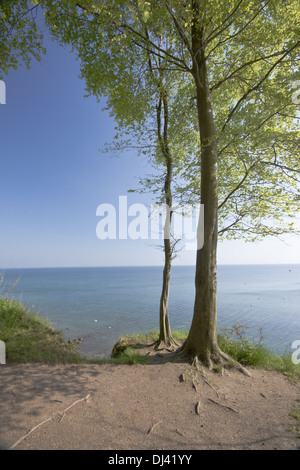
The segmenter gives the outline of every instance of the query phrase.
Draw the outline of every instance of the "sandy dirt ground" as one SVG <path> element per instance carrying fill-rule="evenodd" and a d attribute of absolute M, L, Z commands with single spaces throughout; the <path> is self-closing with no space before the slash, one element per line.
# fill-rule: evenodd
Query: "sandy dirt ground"
<path fill-rule="evenodd" d="M 226 371 L 224 375 L 205 370 L 204 375 L 192 373 L 188 363 L 159 360 L 155 358 L 146 365 L 62 365 L 56 366 L 29 364 L 23 365 L 0 365 L 0 445 L 2 449 L 21 450 L 185 450 L 261 450 L 299 450 L 299 438 L 297 434 L 297 422 L 291 415 L 292 408 L 299 407 L 300 385 L 291 383 L 281 374 L 267 371 L 251 370 L 252 377 L 248 377 L 235 370 Z"/>

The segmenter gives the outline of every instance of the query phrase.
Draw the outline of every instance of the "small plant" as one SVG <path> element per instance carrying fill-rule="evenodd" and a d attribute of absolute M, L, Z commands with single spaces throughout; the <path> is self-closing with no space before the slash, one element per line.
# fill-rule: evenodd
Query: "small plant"
<path fill-rule="evenodd" d="M 298 436 L 298 439 L 300 439 L 300 398 L 296 401 L 298 401 L 298 404 L 292 408 L 292 410 L 289 415 L 295 419 L 295 423 L 293 427 L 292 425 L 291 431 L 296 432 Z M 300 449 L 300 440 L 298 444 L 298 449 Z"/>
<path fill-rule="evenodd" d="M 143 356 L 136 351 L 141 348 L 145 340 L 145 335 L 137 334 L 125 337 L 121 337 L 114 346 L 112 350 L 110 362 L 117 364 L 131 364 L 144 363 L 148 362 L 148 356 Z M 147 339 L 149 340 L 149 335 L 147 335 Z"/>
<path fill-rule="evenodd" d="M 5 281 L 5 272 L 1 272 L 3 273 L 0 273 L 0 297 L 3 298 L 7 299 L 11 298 L 12 295 L 20 279 L 20 277 L 15 280 L 12 284 L 7 284 L 9 283 Z"/>
<path fill-rule="evenodd" d="M 214 371 L 217 373 L 222 373 L 223 369 L 222 365 L 220 364 L 215 364 L 214 367 Z"/>
<path fill-rule="evenodd" d="M 300 403 L 296 406 L 294 406 L 291 412 L 291 416 L 294 417 L 298 425 L 300 426 Z M 299 402 L 300 400 L 300 399 L 298 400 Z"/>
<path fill-rule="evenodd" d="M 130 364 L 128 365 L 137 364 L 144 364 L 148 362 L 148 356 L 144 356 L 137 353 L 134 348 L 128 347 L 116 358 L 111 359 L 112 362 L 118 364 Z"/>
<path fill-rule="evenodd" d="M 219 336 L 219 344 L 222 350 L 239 362 L 242 363 L 246 363 L 253 366 L 257 365 L 263 360 L 263 356 L 267 354 L 267 350 L 262 342 L 262 334 L 260 329 L 260 339 L 258 343 L 252 341 L 245 337 L 245 333 L 248 327 L 237 322 L 231 329 L 225 328 L 221 329 L 221 333 Z"/>

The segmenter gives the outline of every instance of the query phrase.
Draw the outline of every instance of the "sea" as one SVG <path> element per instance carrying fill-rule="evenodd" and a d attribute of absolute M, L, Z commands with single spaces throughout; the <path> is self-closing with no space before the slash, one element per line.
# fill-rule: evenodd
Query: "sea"
<path fill-rule="evenodd" d="M 26 305 L 31 311 L 48 320 L 58 330 L 62 331 L 66 340 L 83 339 L 78 350 L 89 359 L 109 358 L 113 347 L 120 336 L 133 333 L 147 333 L 153 329 L 159 329 L 159 305 L 162 281 L 162 267 L 152 266 L 150 267 L 103 267 L 10 269 L 2 270 L 3 280 L 1 285 L 2 295 L 7 294 L 14 284 L 12 297 Z M 218 265 L 218 331 L 230 330 L 236 325 L 242 325 L 245 331 L 245 336 L 252 341 L 259 341 L 263 335 L 263 343 L 270 349 L 279 354 L 291 351 L 292 343 L 300 340 L 300 265 Z M 172 330 L 188 331 L 192 320 L 195 291 L 195 266 L 172 266 L 169 305 L 169 315 Z"/>

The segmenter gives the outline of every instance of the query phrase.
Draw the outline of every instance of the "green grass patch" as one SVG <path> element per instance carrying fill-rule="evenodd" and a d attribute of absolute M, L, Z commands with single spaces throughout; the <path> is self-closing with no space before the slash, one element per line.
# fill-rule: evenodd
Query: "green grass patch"
<path fill-rule="evenodd" d="M 296 406 L 294 406 L 291 412 L 291 416 L 294 417 L 299 427 L 300 427 L 300 400 L 299 398 L 298 403 Z"/>
<path fill-rule="evenodd" d="M 0 340 L 4 341 L 6 345 L 6 362 L 11 364 L 22 363 L 79 363 L 84 361 L 73 344 L 65 342 L 62 332 L 55 331 L 50 322 L 41 318 L 36 314 L 31 312 L 23 305 L 15 300 L 0 298 Z"/>
<path fill-rule="evenodd" d="M 102 363 L 106 363 L 118 365 L 123 365 L 144 364 L 148 363 L 148 356 L 144 356 L 138 353 L 135 348 L 128 346 L 116 356 L 111 358 L 112 359 L 103 359 L 99 361 Z"/>
<path fill-rule="evenodd" d="M 62 364 L 73 363 L 80 364 L 85 363 L 135 364 L 148 362 L 148 357 L 140 355 L 136 350 L 144 339 L 141 335 L 133 335 L 132 342 L 136 347 L 127 346 L 117 357 L 113 357 L 110 359 L 94 360 L 85 359 L 77 350 L 76 345 L 71 342 L 66 342 L 62 332 L 55 330 L 50 321 L 43 319 L 36 313 L 30 311 L 21 303 L 11 299 L 0 297 L 0 340 L 4 341 L 6 346 L 6 364 L 12 364 L 29 363 Z M 152 332 L 149 336 L 151 339 Z"/>
<path fill-rule="evenodd" d="M 218 337 L 218 343 L 221 349 L 235 360 L 246 366 L 263 369 L 277 371 L 282 373 L 292 380 L 300 380 L 300 365 L 292 362 L 291 354 L 287 353 L 282 355 L 277 355 L 275 352 L 271 351 L 264 345 L 263 340 L 262 332 L 260 329 L 260 339 L 256 341 L 248 339 L 245 335 L 246 326 L 240 324 L 236 324 L 230 329 L 222 329 Z"/>

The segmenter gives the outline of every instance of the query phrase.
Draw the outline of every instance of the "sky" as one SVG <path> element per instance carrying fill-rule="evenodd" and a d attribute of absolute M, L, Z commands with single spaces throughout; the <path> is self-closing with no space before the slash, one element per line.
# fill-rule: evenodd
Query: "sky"
<path fill-rule="evenodd" d="M 104 111 L 105 101 L 98 103 L 94 97 L 85 97 L 85 83 L 79 77 L 80 65 L 72 53 L 49 40 L 46 33 L 45 42 L 47 53 L 40 62 L 33 61 L 29 70 L 24 67 L 11 71 L 4 79 L 6 87 L 6 104 L 0 104 L 0 269 L 38 267 L 117 266 L 163 265 L 163 252 L 157 248 L 158 242 L 149 238 L 144 240 L 120 239 L 118 232 L 115 239 L 100 240 L 96 233 L 100 218 L 96 208 L 105 204 L 111 204 L 119 215 L 119 196 L 127 196 L 128 207 L 134 204 L 142 204 L 149 208 L 153 201 L 150 195 L 128 194 L 128 190 L 137 187 L 137 179 L 153 171 L 147 162 L 130 151 L 118 156 L 101 152 L 106 144 L 112 141 L 115 124 L 108 111 Z M 286 237 L 284 242 L 275 239 L 257 243 L 246 243 L 242 241 L 223 242 L 218 245 L 218 264 L 280 264 L 300 263 L 300 240 L 295 237 Z M 174 264 L 195 265 L 196 251 L 191 249 L 182 249 Z"/>

